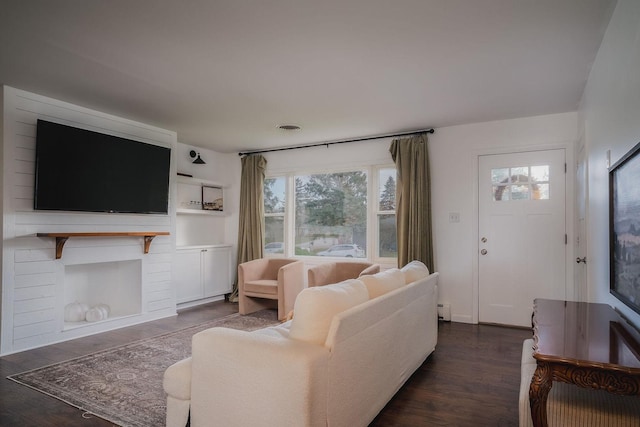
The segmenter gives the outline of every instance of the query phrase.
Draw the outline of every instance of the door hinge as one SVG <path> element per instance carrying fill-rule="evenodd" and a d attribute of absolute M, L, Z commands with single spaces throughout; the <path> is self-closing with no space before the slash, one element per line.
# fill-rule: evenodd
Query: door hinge
<path fill-rule="evenodd" d="M 568 236 L 569 235 L 565 234 L 565 245 L 569 244 L 568 243 Z"/>
<path fill-rule="evenodd" d="M 565 163 L 564 166 L 564 171 L 566 175 L 567 172 L 567 163 Z"/>

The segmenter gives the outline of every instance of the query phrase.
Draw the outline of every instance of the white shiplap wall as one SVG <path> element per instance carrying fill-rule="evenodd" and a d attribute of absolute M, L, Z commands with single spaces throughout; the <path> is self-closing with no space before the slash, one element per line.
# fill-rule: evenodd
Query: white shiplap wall
<path fill-rule="evenodd" d="M 2 159 L 3 168 L 2 187 L 3 233 L 2 300 L 0 354 L 10 353 L 175 314 L 175 293 L 171 284 L 171 270 L 175 230 L 175 155 L 177 140 L 175 133 L 9 87 L 3 86 Z M 58 212 L 52 211 L 42 212 L 33 210 L 36 122 L 38 118 L 170 148 L 172 149 L 169 215 L 144 215 Z M 112 262 L 115 269 L 118 261 L 137 261 L 141 267 L 139 283 L 141 303 L 139 314 L 67 330 L 63 326 L 65 266 L 87 264 Z M 71 238 L 67 241 L 61 260 L 55 260 L 55 239 L 34 237 L 37 232 L 106 232 L 111 231 L 169 231 L 171 236 L 157 236 L 151 244 L 150 253 L 144 256 L 142 237 Z"/>

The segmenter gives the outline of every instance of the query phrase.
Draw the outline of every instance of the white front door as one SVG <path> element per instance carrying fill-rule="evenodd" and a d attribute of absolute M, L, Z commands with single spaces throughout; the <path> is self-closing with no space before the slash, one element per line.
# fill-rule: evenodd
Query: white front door
<path fill-rule="evenodd" d="M 479 322 L 523 326 L 531 326 L 532 305 L 534 298 L 566 299 L 565 164 L 565 153 L 564 149 L 507 154 L 479 156 L 479 241 L 478 245 L 479 285 Z"/>

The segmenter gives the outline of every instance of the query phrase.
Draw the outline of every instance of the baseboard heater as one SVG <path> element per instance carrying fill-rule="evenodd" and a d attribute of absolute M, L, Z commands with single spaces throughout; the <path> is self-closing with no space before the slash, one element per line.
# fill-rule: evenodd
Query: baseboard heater
<path fill-rule="evenodd" d="M 446 303 L 442 303 L 444 304 L 437 304 L 437 308 L 438 318 L 439 320 L 450 321 L 451 321 L 451 313 L 450 304 Z"/>

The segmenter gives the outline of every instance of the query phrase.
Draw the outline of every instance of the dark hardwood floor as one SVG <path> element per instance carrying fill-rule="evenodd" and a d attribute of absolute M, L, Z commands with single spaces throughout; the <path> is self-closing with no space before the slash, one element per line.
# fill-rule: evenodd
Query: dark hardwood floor
<path fill-rule="evenodd" d="M 472 325 L 446 322 L 439 325 L 439 342 L 436 350 L 380 413 L 370 426 L 518 426 L 518 394 L 520 374 L 520 356 L 522 341 L 532 335 L 529 330 L 487 325 Z M 6 356 L 0 359 L 0 426 L 109 426 L 113 424 L 96 417 L 83 417 L 82 411 L 48 396 L 6 379 L 10 375 L 145 338 L 177 330 L 238 311 L 237 304 L 218 302 L 179 312 L 177 316 Z"/>

